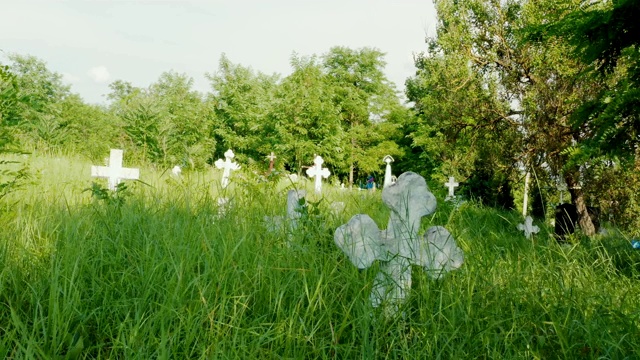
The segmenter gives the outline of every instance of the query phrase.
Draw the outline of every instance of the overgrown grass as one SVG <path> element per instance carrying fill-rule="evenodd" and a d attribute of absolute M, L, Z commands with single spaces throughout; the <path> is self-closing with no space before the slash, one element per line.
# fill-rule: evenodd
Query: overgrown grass
<path fill-rule="evenodd" d="M 329 359 L 374 358 L 457 359 L 466 358 L 553 359 L 640 358 L 640 257 L 621 235 L 580 241 L 568 246 L 557 245 L 544 228 L 533 241 L 527 241 L 515 225 L 522 220 L 517 213 L 500 212 L 468 203 L 457 209 L 442 203 L 435 215 L 424 219 L 424 226 L 446 225 L 465 252 L 465 266 L 435 282 L 416 268 L 413 289 L 402 318 L 388 319 L 373 311 L 367 301 L 377 267 L 358 272 L 333 243 L 333 231 L 356 213 L 366 212 L 383 228 L 389 216 L 377 193 L 325 189 L 325 198 L 307 196 L 317 207 L 294 233 L 266 232 L 263 215 L 284 214 L 288 183 L 257 183 L 251 179 L 239 180 L 223 195 L 232 199 L 232 206 L 221 215 L 216 198 L 219 192 L 213 173 L 191 173 L 178 181 L 151 169 L 142 169 L 142 178 L 148 185 L 130 183 L 124 203 L 108 203 L 91 198 L 88 163 L 68 158 L 56 159 L 32 158 L 30 167 L 39 173 L 31 186 L 2 200 L 0 215 L 0 357 L 12 359 L 35 358 L 325 358 Z M 345 201 L 346 209 L 337 215 L 328 210 L 333 200 Z"/>

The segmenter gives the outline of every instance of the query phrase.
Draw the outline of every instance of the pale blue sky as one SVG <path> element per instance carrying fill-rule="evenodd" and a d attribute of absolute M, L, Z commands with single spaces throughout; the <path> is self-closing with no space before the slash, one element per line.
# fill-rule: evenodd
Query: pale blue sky
<path fill-rule="evenodd" d="M 435 36 L 435 11 L 431 0 L 236 0 L 195 1 L 123 0 L 84 1 L 76 0 L 0 0 L 2 12 L 0 24 L 0 49 L 5 53 L 30 54 L 44 60 L 50 70 L 63 74 L 67 83 L 88 102 L 104 104 L 109 82 L 120 79 L 137 86 L 145 87 L 156 81 L 162 72 L 171 70 L 193 76 L 197 91 L 210 91 L 210 86 L 204 75 L 217 71 L 220 54 L 225 53 L 231 61 L 268 74 L 275 73 L 286 75 L 290 73 L 289 59 L 294 51 L 301 55 L 323 54 L 333 46 L 374 47 L 386 53 L 386 75 L 402 90 L 406 78 L 414 74 L 412 55 L 425 50 L 425 35 Z M 0 53 L 0 62 L 6 62 L 6 57 Z"/>

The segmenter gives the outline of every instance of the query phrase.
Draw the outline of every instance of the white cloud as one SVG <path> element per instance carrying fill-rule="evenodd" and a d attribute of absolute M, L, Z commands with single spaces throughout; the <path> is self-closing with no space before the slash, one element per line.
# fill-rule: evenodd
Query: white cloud
<path fill-rule="evenodd" d="M 97 83 L 105 83 L 110 79 L 110 75 L 107 68 L 105 66 L 99 65 L 101 66 L 97 66 L 90 69 L 87 74 Z"/>

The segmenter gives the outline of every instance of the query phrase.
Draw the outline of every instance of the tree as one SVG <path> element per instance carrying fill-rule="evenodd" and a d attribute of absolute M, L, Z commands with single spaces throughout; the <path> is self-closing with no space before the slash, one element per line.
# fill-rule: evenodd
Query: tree
<path fill-rule="evenodd" d="M 316 154 L 321 156 L 330 164 L 335 164 L 342 160 L 343 152 L 341 148 L 343 135 L 339 114 L 339 110 L 334 102 L 330 101 L 335 95 L 335 89 L 317 61 L 316 57 L 300 58 L 294 54 L 291 59 L 292 73 L 279 84 L 275 93 L 274 104 L 270 112 L 267 131 L 274 134 L 272 147 L 278 151 L 282 160 L 291 164 L 291 168 L 300 173 L 304 164 L 310 164 Z"/>
<path fill-rule="evenodd" d="M 68 86 L 63 84 L 61 74 L 49 71 L 44 62 L 32 56 L 24 56 L 11 53 L 8 57 L 11 62 L 9 66 L 11 73 L 15 75 L 18 91 L 18 103 L 19 121 L 18 126 L 24 136 L 28 136 L 33 143 L 48 146 L 61 146 L 66 140 L 67 133 L 60 112 L 60 103 L 70 94 Z"/>
<path fill-rule="evenodd" d="M 570 118 L 582 102 L 592 98 L 599 85 L 580 76 L 580 64 L 568 55 L 568 45 L 561 41 L 549 41 L 542 44 L 532 44 L 525 41 L 525 30 L 532 25 L 555 21 L 575 1 L 569 0 L 562 2 L 543 0 L 520 1 L 460 0 L 437 0 L 436 5 L 439 17 L 438 38 L 428 40 L 428 51 L 417 58 L 418 73 L 408 88 L 408 97 L 413 100 L 426 126 L 420 126 L 413 135 L 417 145 L 433 143 L 424 134 L 434 134 L 440 137 L 441 150 L 436 143 L 432 148 L 440 153 L 446 163 L 461 155 L 465 166 L 472 170 L 477 158 L 484 159 L 478 163 L 506 170 L 512 180 L 516 180 L 519 173 L 508 171 L 536 167 L 551 180 L 562 174 L 571 189 L 572 199 L 578 210 L 581 225 L 585 233 L 592 235 L 594 228 L 586 209 L 586 205 L 580 184 L 582 163 L 570 161 L 567 150 L 574 144 L 584 141 L 584 131 L 571 125 Z M 487 164 L 487 155 L 500 154 Z"/>
<path fill-rule="evenodd" d="M 18 87 L 15 75 L 12 74 L 7 66 L 0 66 L 0 154 L 16 151 L 19 145 L 14 138 L 12 128 L 19 120 L 18 95 Z M 25 168 L 16 170 L 10 166 L 13 161 L 0 160 L 0 199 L 20 185 L 20 180 L 28 177 Z"/>
<path fill-rule="evenodd" d="M 245 156 L 256 159 L 271 150 L 265 137 L 266 118 L 269 113 L 278 79 L 276 75 L 268 76 L 261 73 L 255 74 L 253 69 L 233 64 L 223 53 L 220 60 L 218 72 L 206 76 L 211 82 L 213 93 L 209 98 L 207 103 L 214 115 L 216 123 L 211 135 L 216 141 L 217 151 L 220 155 L 229 148 L 233 148 L 240 157 Z"/>
<path fill-rule="evenodd" d="M 323 65 L 331 83 L 335 88 L 334 104 L 339 108 L 343 131 L 345 135 L 342 146 L 349 175 L 349 185 L 353 184 L 355 174 L 359 169 L 362 174 L 381 167 L 381 161 L 380 154 L 382 149 L 395 155 L 400 154 L 399 148 L 390 141 L 380 145 L 386 139 L 383 134 L 375 133 L 382 127 L 373 125 L 386 121 L 390 113 L 401 106 L 397 95 L 393 86 L 384 74 L 384 54 L 377 49 L 364 48 L 357 50 L 341 47 L 333 47 L 323 58 Z"/>
<path fill-rule="evenodd" d="M 204 166 L 215 147 L 215 141 L 210 135 L 213 126 L 206 111 L 202 97 L 199 93 L 193 90 L 193 79 L 184 74 L 179 74 L 172 72 L 165 72 L 160 76 L 159 80 L 149 87 L 149 96 L 156 105 L 159 118 L 160 146 L 164 155 L 163 163 L 167 165 L 176 164 L 200 168 Z"/>
<path fill-rule="evenodd" d="M 615 0 L 610 2 L 582 2 L 580 8 L 570 12 L 557 21 L 532 28 L 530 37 L 532 44 L 539 41 L 547 42 L 551 39 L 564 39 L 570 43 L 573 56 L 581 60 L 584 66 L 581 74 L 603 84 L 598 94 L 582 104 L 572 117 L 574 127 L 584 129 L 587 140 L 579 144 L 579 149 L 583 159 L 605 154 L 612 156 L 634 157 L 640 141 L 640 54 L 638 46 L 640 42 L 640 0 Z"/>

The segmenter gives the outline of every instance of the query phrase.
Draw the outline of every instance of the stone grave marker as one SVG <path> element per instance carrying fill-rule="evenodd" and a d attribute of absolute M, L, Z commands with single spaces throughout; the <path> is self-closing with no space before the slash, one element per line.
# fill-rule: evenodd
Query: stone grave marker
<path fill-rule="evenodd" d="M 448 189 L 448 194 L 444 201 L 447 201 L 454 200 L 456 197 L 454 193 L 454 189 L 459 186 L 459 183 L 455 181 L 455 179 L 453 176 L 449 177 L 449 181 L 444 184 Z"/>
<path fill-rule="evenodd" d="M 395 161 L 394 160 L 390 155 L 386 155 L 383 159 L 383 160 L 386 164 L 384 181 L 383 183 L 383 187 L 386 187 L 392 184 L 392 173 L 391 166 L 390 164 Z"/>
<path fill-rule="evenodd" d="M 139 179 L 139 169 L 135 168 L 126 168 L 122 167 L 123 159 L 123 150 L 119 149 L 111 149 L 110 154 L 109 162 L 108 166 L 91 166 L 91 176 L 93 177 L 108 178 L 108 186 L 109 190 L 115 191 L 121 180 L 135 180 Z"/>
<path fill-rule="evenodd" d="M 436 208 L 436 197 L 430 192 L 424 178 L 412 171 L 401 174 L 396 183 L 384 188 L 382 192 L 382 200 L 391 210 L 387 230 L 379 230 L 373 219 L 365 214 L 355 215 L 345 224 L 336 229 L 334 236 L 335 243 L 347 256 L 354 266 L 360 269 L 369 268 L 376 259 L 380 262 L 380 271 L 376 276 L 370 298 L 371 304 L 375 307 L 383 306 L 385 314 L 390 315 L 396 314 L 411 287 L 411 264 L 423 267 L 430 277 L 437 279 L 447 272 L 459 268 L 463 263 L 464 255 L 449 232 L 442 226 L 431 226 L 422 236 L 418 235 L 421 218 L 434 212 Z"/>
<path fill-rule="evenodd" d="M 306 190 L 289 190 L 287 193 L 287 211 L 286 218 L 282 216 L 265 216 L 264 219 L 266 223 L 267 230 L 274 232 L 287 228 L 290 230 L 295 230 L 298 226 L 298 220 L 302 215 L 302 210 L 305 205 L 302 205 L 300 200 L 305 198 L 306 194 Z"/>
<path fill-rule="evenodd" d="M 532 234 L 537 234 L 540 230 L 538 226 L 533 225 L 533 220 L 531 216 L 526 216 L 525 220 L 523 224 L 518 224 L 517 228 L 521 231 L 524 231 L 524 234 L 527 239 L 530 239 Z"/>
<path fill-rule="evenodd" d="M 306 172 L 309 177 L 315 177 L 315 185 L 314 187 L 317 194 L 321 194 L 322 184 L 321 179 L 323 176 L 326 180 L 330 174 L 330 171 L 326 168 L 322 167 L 324 161 L 321 156 L 316 156 L 314 160 L 314 166 L 306 170 Z"/>
<path fill-rule="evenodd" d="M 241 167 L 236 163 L 231 161 L 235 156 L 232 150 L 228 149 L 224 154 L 226 160 L 219 159 L 215 162 L 215 166 L 219 169 L 223 169 L 223 173 L 221 183 L 222 188 L 226 188 L 229 184 L 230 170 L 237 170 Z"/>

